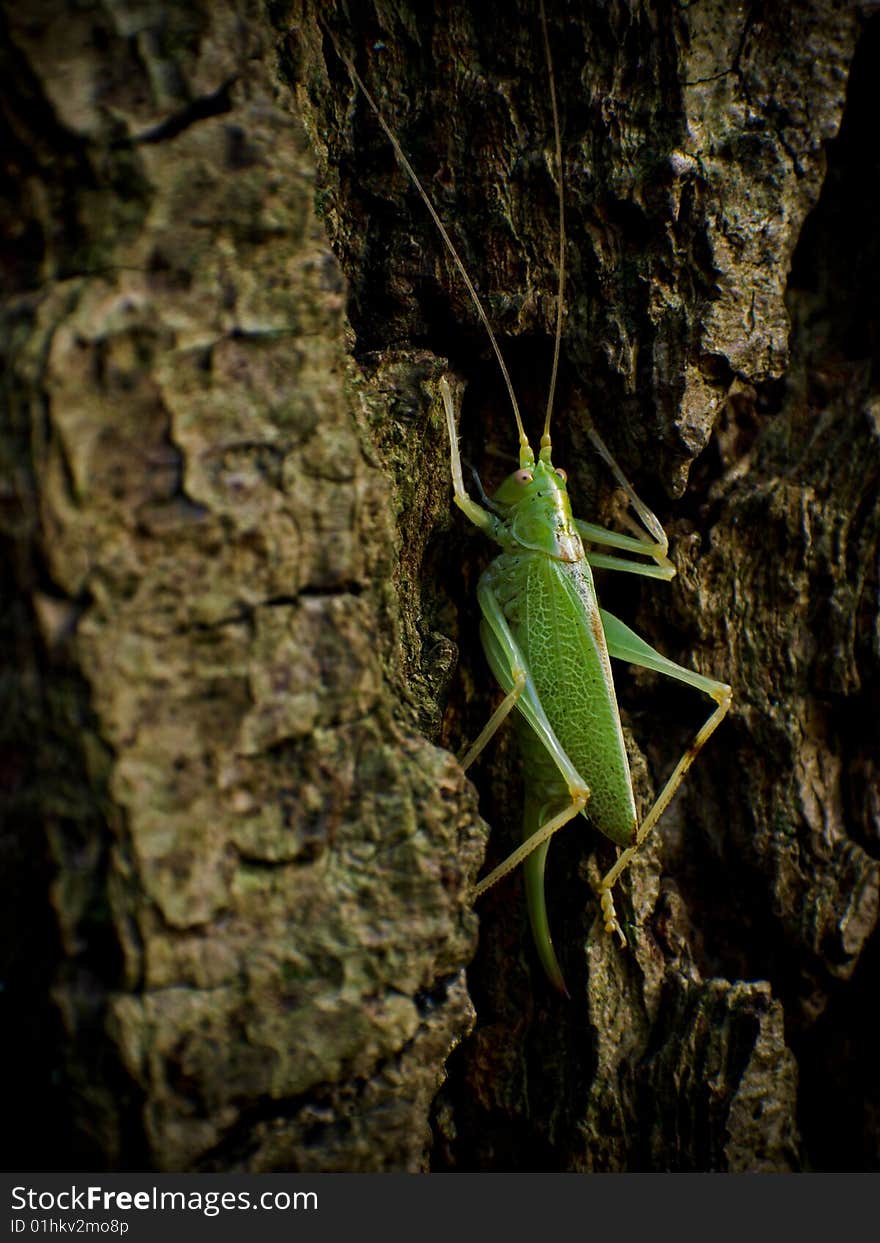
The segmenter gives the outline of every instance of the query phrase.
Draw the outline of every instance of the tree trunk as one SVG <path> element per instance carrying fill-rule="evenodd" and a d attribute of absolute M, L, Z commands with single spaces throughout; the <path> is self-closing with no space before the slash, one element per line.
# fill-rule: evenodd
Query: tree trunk
<path fill-rule="evenodd" d="M 343 61 L 354 60 L 446 221 L 502 342 L 533 442 L 540 432 L 552 356 L 557 270 L 557 183 L 548 82 L 537 5 L 237 3 L 73 6 L 9 6 L 2 64 L 8 168 L 4 214 L 4 562 L 7 1018 L 18 1044 L 6 1093 L 21 1105 L 9 1165 L 187 1170 L 717 1170 L 878 1169 L 880 1085 L 875 1057 L 879 830 L 880 416 L 876 372 L 880 251 L 873 196 L 880 17 L 822 0 L 780 6 L 546 3 L 561 118 L 568 240 L 566 317 L 553 443 L 579 517 L 613 525 L 620 500 L 585 434 L 587 408 L 632 482 L 666 525 L 678 574 L 669 586 L 607 573 L 597 580 L 602 602 L 674 660 L 731 683 L 735 704 L 618 892 L 628 949 L 604 934 L 592 886 L 614 852 L 583 820 L 550 846 L 548 906 L 572 999 L 550 990 L 531 950 L 518 877 L 507 878 L 472 911 L 468 890 L 484 868 L 518 841 L 523 793 L 511 731 L 502 733 L 465 777 L 452 754 L 478 732 L 498 698 L 479 646 L 474 584 L 492 551 L 453 508 L 438 378 L 453 377 L 464 453 L 491 492 L 516 448 L 511 412 L 486 335 L 437 232 Z M 638 802 L 643 812 L 708 711 L 706 700 L 664 679 L 615 670 Z"/>

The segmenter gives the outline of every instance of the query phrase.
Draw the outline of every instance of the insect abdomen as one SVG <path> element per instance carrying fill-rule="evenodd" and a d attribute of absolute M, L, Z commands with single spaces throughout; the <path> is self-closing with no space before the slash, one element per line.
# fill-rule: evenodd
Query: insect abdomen
<path fill-rule="evenodd" d="M 586 560 L 568 564 L 535 552 L 504 554 L 495 562 L 507 584 L 498 591 L 500 602 L 523 655 L 545 711 L 562 746 L 592 792 L 586 813 L 601 832 L 620 845 L 629 845 L 636 832 L 636 816 L 630 776 L 610 668 L 591 572 Z M 560 775 L 548 754 L 521 718 L 521 739 L 527 779 L 565 789 Z"/>

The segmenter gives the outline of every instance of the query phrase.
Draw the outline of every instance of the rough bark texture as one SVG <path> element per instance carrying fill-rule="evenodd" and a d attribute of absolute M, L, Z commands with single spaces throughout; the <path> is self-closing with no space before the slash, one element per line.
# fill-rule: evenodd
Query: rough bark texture
<path fill-rule="evenodd" d="M 338 55 L 352 56 L 426 181 L 498 328 L 533 437 L 545 402 L 555 308 L 556 188 L 547 82 L 535 5 L 377 4 L 241 3 L 64 5 L 9 5 L 4 45 L 3 365 L 4 696 L 6 1029 L 16 1035 L 9 1095 L 21 1105 L 8 1164 L 183 1170 L 778 1170 L 880 1168 L 880 1080 L 874 1055 L 880 824 L 877 706 L 880 689 L 880 405 L 876 366 L 880 253 L 873 201 L 880 18 L 825 0 L 782 5 L 547 3 L 563 126 L 569 273 L 563 365 L 553 438 L 580 516 L 613 522 L 617 500 L 583 433 L 586 405 L 632 480 L 667 525 L 679 576 L 668 586 L 603 577 L 601 599 L 672 658 L 732 683 L 736 704 L 619 893 L 631 947 L 624 953 L 602 932 L 590 886 L 613 853 L 585 824 L 560 835 L 550 853 L 551 918 L 573 999 L 551 994 L 532 955 L 516 878 L 487 895 L 476 918 L 466 898 L 487 843 L 475 792 L 451 754 L 478 730 L 496 700 L 478 644 L 473 585 L 490 551 L 454 516 L 436 379 L 456 376 L 465 451 L 490 488 L 507 470 L 512 420 L 483 331 L 423 207 Z M 697 695 L 621 669 L 620 692 L 639 803 L 643 808 L 707 711 Z M 518 840 L 521 794 L 512 739 L 503 736 L 472 772 L 496 861 Z"/>

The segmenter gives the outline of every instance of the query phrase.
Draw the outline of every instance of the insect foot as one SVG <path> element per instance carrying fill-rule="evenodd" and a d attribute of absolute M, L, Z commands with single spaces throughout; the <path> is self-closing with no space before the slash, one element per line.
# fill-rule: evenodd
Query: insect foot
<path fill-rule="evenodd" d="M 611 889 L 600 887 L 599 894 L 600 902 L 604 920 L 605 931 L 610 934 L 616 934 L 620 940 L 621 946 L 625 948 L 627 944 L 626 940 L 618 921 Z"/>

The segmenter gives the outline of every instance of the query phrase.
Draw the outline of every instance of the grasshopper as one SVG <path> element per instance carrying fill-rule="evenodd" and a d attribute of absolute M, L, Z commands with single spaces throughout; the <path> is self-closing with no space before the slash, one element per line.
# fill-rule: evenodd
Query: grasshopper
<path fill-rule="evenodd" d="M 553 70 L 543 0 L 539 5 L 553 116 L 559 204 L 558 298 L 554 356 L 544 427 L 537 458 L 528 441 L 507 366 L 482 302 L 433 203 L 348 55 L 336 47 L 355 85 L 362 92 L 434 222 L 486 330 L 509 393 L 519 441 L 519 466 L 482 505 L 468 496 L 463 479 L 452 390 L 445 376 L 438 382 L 449 435 L 454 502 L 501 550 L 479 579 L 480 637 L 491 671 L 506 696 L 460 762 L 466 770 L 514 710 L 522 758 L 525 795 L 523 843 L 474 887 L 474 900 L 522 863 L 530 920 L 538 956 L 552 985 L 568 994 L 551 938 L 544 891 L 545 863 L 551 837 L 580 814 L 623 850 L 597 887 L 605 930 L 627 945 L 615 911 L 612 888 L 651 833 L 701 749 L 730 709 L 731 687 L 672 662 L 599 605 L 591 568 L 618 570 L 669 581 L 675 574 L 662 524 L 636 494 L 586 415 L 588 436 L 628 500 L 627 535 L 573 517 L 565 472 L 553 466 L 550 428 L 562 332 L 565 238 L 561 140 Z M 656 671 L 707 694 L 716 705 L 675 767 L 644 820 L 639 824 L 610 663 L 611 658 Z"/>

